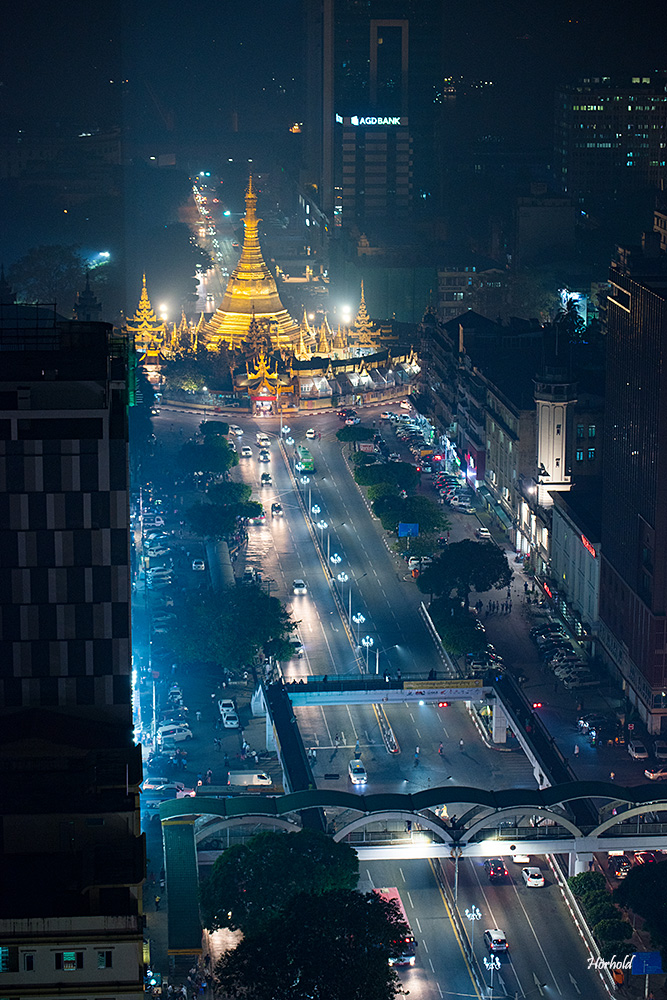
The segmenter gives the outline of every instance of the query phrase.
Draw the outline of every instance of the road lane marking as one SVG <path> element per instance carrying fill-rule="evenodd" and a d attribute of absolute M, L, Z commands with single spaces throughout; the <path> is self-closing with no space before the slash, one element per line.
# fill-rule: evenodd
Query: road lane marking
<path fill-rule="evenodd" d="M 516 897 L 522 910 L 542 956 L 559 993 L 562 995 L 562 991 L 559 986 L 553 971 L 542 947 L 538 936 L 525 908 L 522 900 L 517 890 L 517 886 L 513 883 L 514 892 Z M 516 980 L 519 982 L 518 975 Z"/>
<path fill-rule="evenodd" d="M 402 868 L 399 865 L 399 871 L 401 875 L 403 882 L 406 882 L 405 876 Z"/>
<path fill-rule="evenodd" d="M 429 957 L 429 963 L 432 971 L 435 976 L 435 970 L 433 966 L 432 960 Z"/>
<path fill-rule="evenodd" d="M 406 894 L 410 904 L 411 908 L 415 909 L 414 908 L 414 906 L 409 890 Z"/>
<path fill-rule="evenodd" d="M 436 875 L 432 860 L 430 858 L 428 862 L 430 867 L 439 893 L 453 932 L 457 942 L 471 981 L 475 996 L 482 1000 L 475 978 L 462 941 L 459 935 L 451 914 L 445 895 Z M 443 993 L 438 983 L 438 985 L 441 994 Z"/>

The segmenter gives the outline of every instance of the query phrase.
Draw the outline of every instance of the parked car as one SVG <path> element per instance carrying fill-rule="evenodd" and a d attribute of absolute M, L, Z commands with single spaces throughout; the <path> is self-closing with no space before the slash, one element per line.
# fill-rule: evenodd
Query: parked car
<path fill-rule="evenodd" d="M 645 745 L 639 740 L 633 739 L 628 742 L 628 752 L 633 759 L 648 759 L 649 755 Z"/>

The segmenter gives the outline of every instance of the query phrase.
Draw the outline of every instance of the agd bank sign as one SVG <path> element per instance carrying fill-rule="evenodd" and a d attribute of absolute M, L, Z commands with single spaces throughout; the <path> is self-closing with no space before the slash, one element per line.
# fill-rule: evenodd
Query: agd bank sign
<path fill-rule="evenodd" d="M 336 114 L 336 123 L 356 127 L 391 127 L 408 126 L 408 121 L 407 117 L 395 116 L 362 116 L 354 115 L 347 117 Z"/>

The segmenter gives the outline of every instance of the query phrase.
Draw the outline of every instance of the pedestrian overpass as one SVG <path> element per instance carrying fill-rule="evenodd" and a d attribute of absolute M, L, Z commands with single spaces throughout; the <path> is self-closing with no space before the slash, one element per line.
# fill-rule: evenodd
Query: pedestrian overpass
<path fill-rule="evenodd" d="M 363 859 L 451 858 L 456 865 L 460 858 L 546 854 L 568 854 L 570 875 L 587 870 L 595 852 L 656 849 L 667 850 L 667 795 L 651 784 L 628 788 L 607 782 L 575 782 L 541 789 L 509 789 L 498 791 L 459 786 L 427 789 L 411 794 L 392 793 L 368 795 L 316 788 L 277 796 L 247 795 L 215 798 L 204 795 L 162 802 L 159 810 L 163 836 L 167 885 L 170 900 L 168 949 L 171 954 L 197 954 L 201 948 L 201 927 L 198 914 L 197 891 L 200 868 L 210 865 L 225 848 L 265 830 L 295 832 L 302 828 L 304 815 L 319 810 L 326 818 L 327 831 L 336 841 L 350 844 Z M 599 823 L 581 827 L 572 818 L 574 804 L 585 798 L 597 804 Z"/>

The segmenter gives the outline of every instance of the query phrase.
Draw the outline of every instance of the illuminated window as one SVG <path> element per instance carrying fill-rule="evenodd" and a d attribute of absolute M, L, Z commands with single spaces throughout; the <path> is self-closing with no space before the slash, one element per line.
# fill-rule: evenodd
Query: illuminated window
<path fill-rule="evenodd" d="M 582 424 L 578 424 L 576 428 L 576 437 L 579 438 L 583 438 L 584 436 L 584 425 Z"/>
<path fill-rule="evenodd" d="M 591 438 L 595 438 L 596 434 L 596 425 L 589 425 L 588 430 L 588 437 Z"/>
<path fill-rule="evenodd" d="M 64 952 L 56 952 L 54 957 L 55 961 L 55 969 L 58 971 L 74 971 L 83 968 L 83 952 L 75 952 L 68 951 Z"/>
<path fill-rule="evenodd" d="M 108 950 L 104 951 L 97 951 L 97 968 L 99 969 L 112 968 L 112 950 Z"/>
<path fill-rule="evenodd" d="M 578 449 L 577 448 L 575 457 L 577 462 L 582 462 L 584 458 L 584 453 L 583 449 Z"/>
<path fill-rule="evenodd" d="M 595 460 L 595 448 L 593 447 L 588 449 L 588 460 L 591 461 Z"/>

